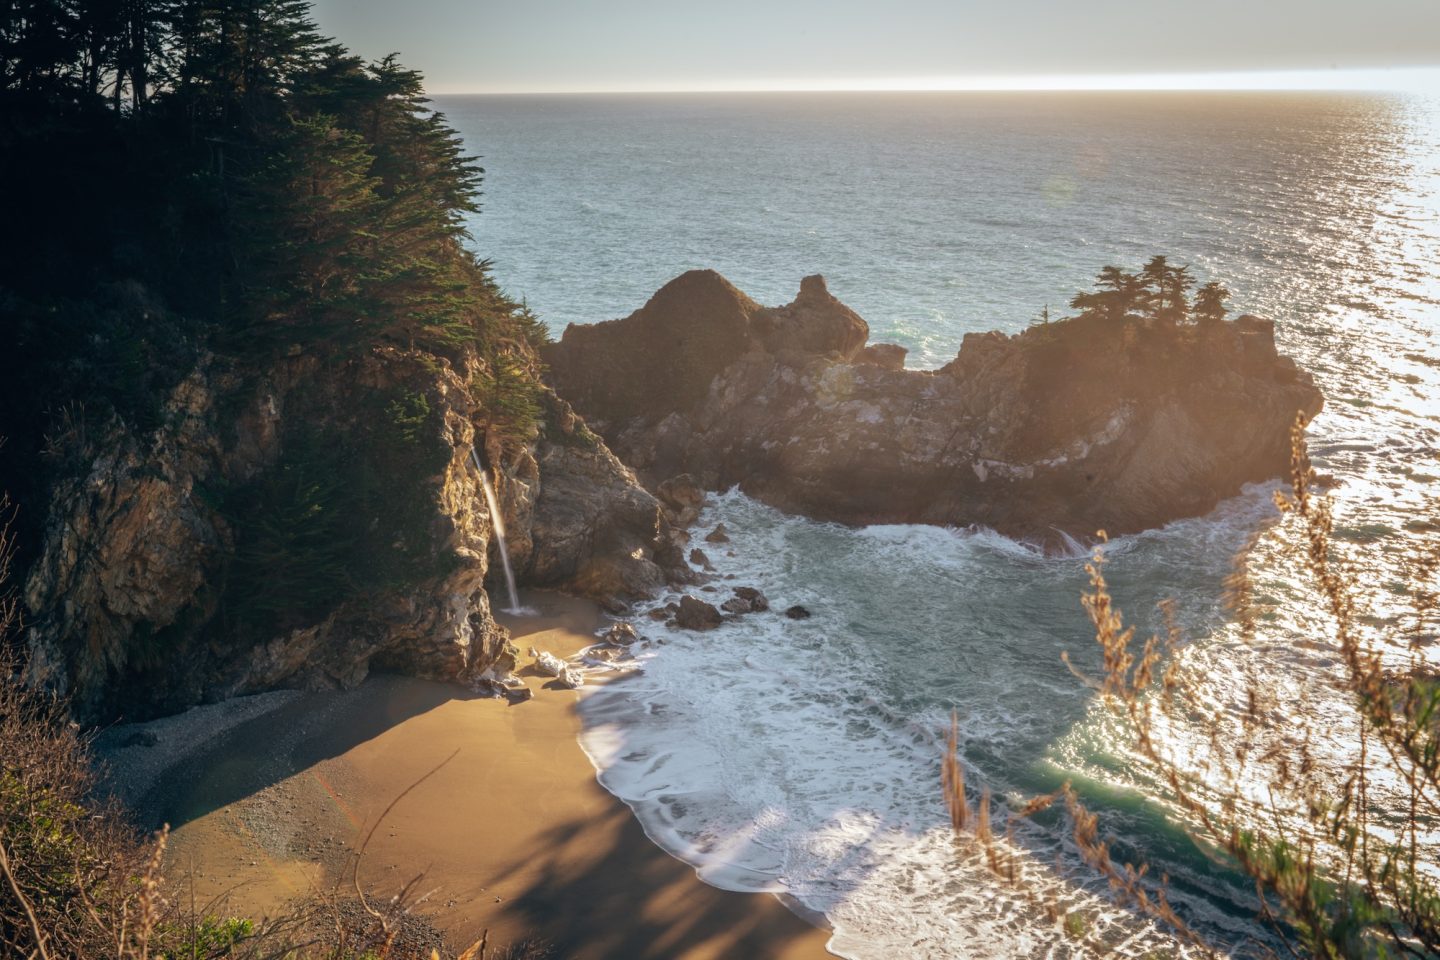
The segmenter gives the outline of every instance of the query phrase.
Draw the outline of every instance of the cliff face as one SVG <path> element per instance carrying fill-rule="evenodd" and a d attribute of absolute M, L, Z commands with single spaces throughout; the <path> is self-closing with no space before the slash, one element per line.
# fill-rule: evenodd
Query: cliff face
<path fill-rule="evenodd" d="M 75 427 L 52 444 L 57 468 L 41 550 L 24 583 L 29 679 L 71 694 L 82 719 L 135 718 L 225 696 L 283 686 L 350 686 L 379 667 L 431 678 L 464 680 L 505 673 L 514 653 L 489 610 L 497 543 L 471 454 L 473 448 L 495 481 L 514 566 L 522 582 L 572 590 L 612 607 L 693 576 L 658 501 L 640 487 L 630 463 L 664 496 L 676 523 L 692 519 L 698 490 L 661 482 L 686 472 L 711 490 L 735 485 L 784 510 L 850 523 L 984 524 L 1017 536 L 1130 532 L 1206 511 L 1247 482 L 1280 475 L 1288 466 L 1290 425 L 1319 411 L 1322 400 L 1309 376 L 1275 351 L 1271 323 L 1251 317 L 1203 327 L 1076 319 L 1032 328 L 1016 336 L 966 335 L 957 359 L 938 371 L 906 371 L 902 348 L 868 343 L 866 323 L 810 276 L 791 305 L 762 308 L 711 271 L 678 277 L 629 318 L 570 330 L 543 352 L 561 397 L 521 375 L 540 430 L 514 430 L 515 398 L 475 387 L 502 381 L 477 354 L 453 359 L 387 345 L 348 359 L 288 355 L 259 369 L 208 356 L 168 394 L 156 430 Z"/>
<path fill-rule="evenodd" d="M 1084 536 L 1102 528 L 1119 535 L 1205 512 L 1244 484 L 1280 475 L 1288 468 L 1291 424 L 1317 414 L 1323 402 L 1309 375 L 1276 353 L 1271 322 L 1251 317 L 1204 327 L 1077 319 L 1032 327 L 1017 336 L 967 334 L 956 360 L 937 371 L 903 370 L 903 350 L 889 345 L 866 345 L 866 324 L 826 291 L 822 278 L 807 277 L 794 304 L 762 309 L 713 271 L 695 271 L 668 283 L 646 306 L 626 319 L 571 329 L 545 352 L 557 391 L 569 398 L 623 459 L 653 483 L 684 471 L 712 490 L 738 484 L 749 494 L 787 511 L 848 523 L 904 522 L 987 525 L 1011 535 L 1046 539 L 1061 531 Z"/>
<path fill-rule="evenodd" d="M 437 679 L 468 679 L 509 670 L 514 660 L 506 631 L 494 622 L 485 584 L 498 548 L 470 451 L 478 439 L 482 459 L 493 468 L 523 581 L 581 592 L 614 605 L 664 581 L 652 558 L 662 522 L 656 501 L 561 401 L 546 395 L 543 436 L 520 445 L 476 432 L 491 419 L 468 388 L 477 358 L 457 365 L 432 355 L 383 347 L 358 360 L 325 363 L 299 355 L 242 375 L 214 358 L 207 358 L 167 399 L 160 428 L 143 436 L 118 426 L 87 435 L 78 429 L 62 442 L 69 465 L 53 491 L 41 553 L 24 582 L 30 680 L 70 694 L 81 719 L 135 718 L 223 697 L 281 686 L 350 687 L 374 666 Z"/>

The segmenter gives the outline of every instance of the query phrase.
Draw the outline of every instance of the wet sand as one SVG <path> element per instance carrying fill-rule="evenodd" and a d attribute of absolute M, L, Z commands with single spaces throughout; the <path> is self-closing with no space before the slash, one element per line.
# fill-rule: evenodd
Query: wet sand
<path fill-rule="evenodd" d="M 347 864 L 388 805 L 433 770 L 386 814 L 360 859 L 359 876 L 365 888 L 386 895 L 423 872 L 417 891 L 430 894 L 418 909 L 459 948 L 488 931 L 491 946 L 536 939 L 548 942 L 558 958 L 633 960 L 736 958 L 826 958 L 827 933 L 803 921 L 772 895 L 722 892 L 701 882 L 690 867 L 651 844 L 627 807 L 602 789 L 576 739 L 579 729 L 574 693 L 527 669 L 520 671 L 536 699 L 517 705 L 469 696 L 452 686 L 396 677 L 377 677 L 349 693 L 299 695 L 220 733 L 165 774 L 137 800 L 143 818 L 173 824 L 168 874 L 187 879 L 197 905 L 226 900 L 230 914 L 273 913 L 292 897 L 348 886 Z M 527 600 L 542 616 L 505 620 L 522 652 L 533 646 L 565 658 L 591 642 L 601 619 L 593 604 L 539 593 Z M 153 746 L 134 745 L 113 754 L 123 776 L 126 754 L 166 749 L 164 740 Z"/>

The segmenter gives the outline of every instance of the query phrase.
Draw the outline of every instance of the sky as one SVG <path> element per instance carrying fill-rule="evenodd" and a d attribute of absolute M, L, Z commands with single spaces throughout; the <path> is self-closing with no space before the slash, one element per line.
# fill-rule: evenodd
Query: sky
<path fill-rule="evenodd" d="M 322 30 L 368 58 L 399 51 L 405 64 L 423 72 L 432 93 L 484 93 L 816 89 L 1258 87 L 1440 89 L 1440 0 L 909 0 L 317 0 L 313 12 Z"/>

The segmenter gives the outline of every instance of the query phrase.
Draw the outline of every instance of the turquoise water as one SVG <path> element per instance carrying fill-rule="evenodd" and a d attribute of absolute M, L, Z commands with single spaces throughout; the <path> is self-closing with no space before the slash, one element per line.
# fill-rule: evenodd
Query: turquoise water
<path fill-rule="evenodd" d="M 1429 499 L 1440 494 L 1440 112 L 1432 101 L 1383 96 L 1216 94 L 874 94 L 440 99 L 440 104 L 488 169 L 485 208 L 471 228 L 503 287 L 526 300 L 554 329 L 625 315 L 683 269 L 713 266 L 762 303 L 788 302 L 805 274 L 817 272 L 870 323 L 873 337 L 909 346 L 912 367 L 945 363 L 967 330 L 1020 330 L 1047 304 L 1055 312 L 1107 262 L 1134 267 L 1156 252 L 1230 285 L 1237 308 L 1275 318 L 1282 348 L 1315 373 L 1329 403 L 1310 431 L 1317 469 L 1334 476 L 1341 538 L 1357 562 L 1377 629 L 1397 617 L 1403 560 L 1417 548 Z M 1092 671 L 1097 657 L 1080 605 L 1083 558 L 1048 558 L 989 532 L 916 527 L 844 528 L 785 517 L 734 493 L 718 498 L 702 524 L 723 520 L 736 537 L 719 568 L 764 589 L 778 607 L 801 602 L 817 614 L 803 623 L 756 616 L 699 637 L 653 627 L 643 671 L 586 698 L 587 742 L 606 786 L 631 804 L 650 836 L 721 887 L 786 891 L 832 920 L 835 949 L 851 957 L 1019 957 L 1072 954 L 1076 949 L 1055 923 L 951 844 L 937 789 L 939 748 L 952 708 L 959 715 L 969 782 L 1015 802 L 1073 780 L 1124 852 L 1170 873 L 1173 895 L 1188 920 L 1243 954 L 1264 938 L 1244 883 L 1197 852 L 1119 728 L 1060 659 L 1061 650 Z M 1189 641 L 1177 656 L 1222 715 L 1257 678 L 1277 695 L 1273 737 L 1284 750 L 1313 725 L 1335 766 L 1344 761 L 1347 708 L 1326 680 L 1338 669 L 1319 608 L 1289 554 L 1295 544 L 1261 484 L 1203 517 L 1117 542 L 1108 551 L 1116 597 L 1146 627 L 1157 627 L 1156 602 L 1173 598 Z M 1050 897 L 1089 918 L 1099 936 L 1131 956 L 1168 943 L 1163 933 L 1112 904 L 1076 860 L 1058 818 L 1043 818 L 1016 838 Z M 1232 555 L 1258 530 L 1254 566 L 1265 613 L 1257 641 L 1247 644 L 1219 600 Z M 1204 752 L 1200 732 L 1180 726 L 1165 733 L 1182 756 Z"/>

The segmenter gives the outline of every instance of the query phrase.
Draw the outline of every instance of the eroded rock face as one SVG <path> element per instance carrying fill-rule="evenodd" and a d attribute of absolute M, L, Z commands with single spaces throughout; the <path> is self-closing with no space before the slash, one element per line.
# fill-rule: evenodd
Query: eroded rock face
<path fill-rule="evenodd" d="M 666 574 L 654 556 L 662 524 L 659 503 L 639 485 L 633 473 L 614 456 L 600 439 L 592 436 L 589 440 L 572 437 L 539 442 L 536 455 L 540 466 L 540 487 L 531 524 L 532 553 L 516 557 L 523 579 L 538 585 L 563 587 L 600 600 L 614 610 L 625 601 L 646 597 L 666 583 Z"/>
<path fill-rule="evenodd" d="M 244 378 L 207 359 L 169 396 L 160 429 L 141 437 L 117 424 L 73 450 L 74 468 L 53 490 L 43 546 L 25 581 L 29 681 L 69 694 L 80 719 L 140 718 L 223 697 L 279 687 L 349 687 L 364 679 L 373 666 L 433 679 L 468 681 L 509 672 L 515 660 L 508 634 L 492 617 L 486 580 L 499 565 L 494 530 L 470 451 L 477 442 L 500 479 L 496 485 L 522 582 L 559 587 L 614 603 L 659 587 L 665 576 L 652 558 L 664 524 L 657 502 L 565 405 L 548 395 L 547 438 L 510 450 L 475 431 L 485 418 L 468 388 L 472 372 L 435 357 L 386 348 L 336 368 L 297 355 Z M 286 521 L 239 505 L 256 485 L 302 467 L 295 454 L 318 446 L 337 451 L 345 482 L 384 485 L 368 501 L 376 515 L 343 514 L 337 537 L 376 541 L 393 555 L 357 589 L 337 589 L 335 602 L 318 601 L 267 621 L 237 611 L 236 582 L 249 524 Z M 400 476 L 353 470 L 348 456 L 386 431 L 401 431 L 393 461 Z M 348 566 L 377 562 L 364 549 L 338 556 Z M 337 478 L 312 471 L 302 480 L 325 483 Z"/>
<path fill-rule="evenodd" d="M 1100 528 L 1119 535 L 1206 512 L 1245 483 L 1282 475 L 1288 467 L 1291 425 L 1316 415 L 1323 402 L 1309 375 L 1275 352 L 1272 323 L 1249 316 L 1208 328 L 1078 319 L 1036 326 L 1017 335 L 967 334 L 955 361 L 938 371 L 908 371 L 893 351 L 864 347 L 864 322 L 827 293 L 820 278 L 807 278 L 795 303 L 773 311 L 759 307 L 713 272 L 692 272 L 669 283 L 631 318 L 571 329 L 547 352 L 555 386 L 648 482 L 687 473 L 708 490 L 733 486 L 784 510 L 847 523 L 908 522 L 987 525 L 1010 535 L 1046 538 L 1058 530 L 1085 537 Z"/>

